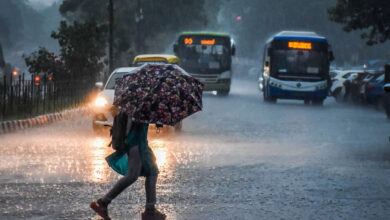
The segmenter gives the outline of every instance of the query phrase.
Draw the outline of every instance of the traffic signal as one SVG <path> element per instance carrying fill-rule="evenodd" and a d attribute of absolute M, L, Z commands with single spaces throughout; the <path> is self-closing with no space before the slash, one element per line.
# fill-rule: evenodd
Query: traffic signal
<path fill-rule="evenodd" d="M 35 76 L 34 81 L 35 79 L 35 85 L 38 86 L 40 85 L 40 77 L 39 76 Z"/>

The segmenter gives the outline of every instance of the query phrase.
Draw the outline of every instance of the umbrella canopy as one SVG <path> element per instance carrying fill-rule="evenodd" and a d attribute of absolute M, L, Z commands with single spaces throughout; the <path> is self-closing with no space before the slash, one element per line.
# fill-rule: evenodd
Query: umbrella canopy
<path fill-rule="evenodd" d="M 118 107 L 123 111 L 132 116 L 133 121 L 137 122 L 170 125 L 174 125 L 190 115 L 202 110 L 202 98 L 203 84 L 191 76 L 182 69 L 176 65 L 143 65 L 137 72 L 126 75 L 116 80 L 115 91 L 114 105 Z"/>

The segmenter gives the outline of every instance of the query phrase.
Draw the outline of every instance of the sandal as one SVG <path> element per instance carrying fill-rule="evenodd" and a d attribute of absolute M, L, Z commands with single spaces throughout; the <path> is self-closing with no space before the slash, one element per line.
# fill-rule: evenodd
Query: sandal
<path fill-rule="evenodd" d="M 108 209 L 106 204 L 100 199 L 98 199 L 97 202 L 91 202 L 90 207 L 93 210 L 100 216 L 105 220 L 111 220 L 111 219 L 108 215 Z"/>
<path fill-rule="evenodd" d="M 166 219 L 166 215 L 157 210 L 157 209 L 153 207 L 154 208 L 149 208 L 145 209 L 145 210 L 142 214 L 142 220 L 164 220 Z"/>

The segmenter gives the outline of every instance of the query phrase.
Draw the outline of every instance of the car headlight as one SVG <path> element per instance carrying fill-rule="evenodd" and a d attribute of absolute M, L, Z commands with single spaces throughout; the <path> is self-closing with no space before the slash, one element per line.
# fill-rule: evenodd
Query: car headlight
<path fill-rule="evenodd" d="M 94 103 L 96 107 L 103 107 L 107 105 L 108 103 L 107 99 L 103 97 L 100 96 L 96 98 Z"/>

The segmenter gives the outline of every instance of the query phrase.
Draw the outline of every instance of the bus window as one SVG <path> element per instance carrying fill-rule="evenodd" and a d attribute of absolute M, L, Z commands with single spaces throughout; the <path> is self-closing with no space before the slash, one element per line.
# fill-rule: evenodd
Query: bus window
<path fill-rule="evenodd" d="M 277 74 L 281 73 L 304 74 L 319 74 L 327 72 L 328 59 L 327 54 L 322 52 L 310 50 L 289 50 L 277 49 L 272 51 L 272 55 L 271 72 Z"/>

